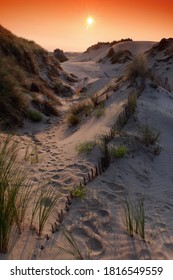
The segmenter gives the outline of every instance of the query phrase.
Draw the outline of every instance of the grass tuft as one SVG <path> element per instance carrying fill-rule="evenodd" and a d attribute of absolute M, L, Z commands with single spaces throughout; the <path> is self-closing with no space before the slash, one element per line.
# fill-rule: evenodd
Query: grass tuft
<path fill-rule="evenodd" d="M 110 152 L 111 156 L 112 156 L 118 159 L 118 158 L 122 158 L 123 156 L 127 154 L 128 150 L 126 146 L 122 145 L 117 148 L 113 147 L 112 146 Z"/>
<path fill-rule="evenodd" d="M 28 145 L 27 146 L 25 150 L 24 159 L 25 161 L 29 161 L 31 164 L 38 163 L 39 161 L 39 155 L 38 146 L 36 145 L 32 146 Z"/>
<path fill-rule="evenodd" d="M 72 126 L 76 126 L 79 122 L 80 121 L 79 116 L 73 113 L 70 113 L 68 116 L 67 121 L 68 119 L 68 123 L 70 127 Z"/>
<path fill-rule="evenodd" d="M 156 143 L 159 139 L 160 135 L 160 131 L 155 130 L 157 129 L 150 128 L 147 124 L 143 126 L 141 130 L 142 134 L 142 140 L 146 146 L 152 145 L 156 144 Z"/>
<path fill-rule="evenodd" d="M 28 170 L 23 166 L 22 162 L 19 162 L 17 157 L 18 157 L 19 148 L 18 144 L 14 142 L 11 136 L 8 136 L 4 141 L 4 139 L 0 141 L 0 204 L 0 253 L 8 253 L 10 248 L 10 243 L 12 238 L 15 233 L 15 229 L 18 229 L 21 233 L 21 226 L 24 219 L 26 215 L 27 207 L 31 197 L 32 191 L 30 180 L 28 178 Z"/>
<path fill-rule="evenodd" d="M 67 118 L 69 126 L 74 126 L 78 124 L 80 120 L 79 115 L 79 114 L 83 112 L 87 109 L 88 105 L 87 103 L 83 101 L 84 102 L 76 103 L 78 104 L 73 104 L 70 108 L 68 114 L 68 118 Z"/>
<path fill-rule="evenodd" d="M 26 99 L 20 91 L 19 86 L 19 84 L 12 74 L 10 72 L 3 63 L 3 59 L 1 62 L 1 56 L 0 59 L 0 118 L 1 126 L 6 128 L 7 127 L 13 127 L 19 125 L 21 125 L 26 111 Z"/>
<path fill-rule="evenodd" d="M 99 103 L 99 98 L 98 94 L 93 94 L 95 95 L 91 96 L 90 101 L 91 99 L 91 102 L 95 109 L 99 104 L 100 102 Z"/>
<path fill-rule="evenodd" d="M 75 240 L 72 234 L 65 226 L 61 226 L 61 231 L 65 237 L 67 241 L 70 246 L 70 249 L 65 248 L 61 246 L 60 245 L 60 249 L 61 249 L 67 253 L 68 253 L 75 257 L 75 259 L 80 260 L 84 259 L 82 255 L 78 246 L 78 244 Z"/>
<path fill-rule="evenodd" d="M 139 195 L 136 200 L 135 202 L 132 202 L 128 196 L 125 196 L 124 205 L 125 224 L 127 231 L 132 238 L 134 235 L 134 233 L 139 234 L 140 237 L 144 240 L 145 240 L 145 219 L 144 200 L 144 196 L 140 195 Z"/>
<path fill-rule="evenodd" d="M 78 153 L 79 154 L 84 153 L 86 154 L 90 152 L 94 147 L 95 146 L 95 142 L 93 141 L 86 141 L 81 143 L 80 143 L 76 145 L 76 150 Z"/>
<path fill-rule="evenodd" d="M 140 78 L 145 79 L 147 78 L 149 74 L 149 70 L 146 59 L 142 56 L 138 56 L 134 58 L 133 62 L 127 65 L 126 70 L 126 76 L 127 80 L 133 81 L 137 78 L 139 77 Z"/>
<path fill-rule="evenodd" d="M 34 206 L 32 211 L 31 224 L 31 228 L 32 228 L 34 223 L 38 223 L 37 230 L 38 236 L 41 236 L 42 233 L 46 222 L 50 215 L 56 203 L 59 198 L 56 193 L 54 189 L 50 188 L 47 184 L 45 185 L 40 187 L 37 191 L 35 195 L 35 201 Z"/>
<path fill-rule="evenodd" d="M 42 120 L 42 116 L 40 112 L 35 110 L 28 110 L 28 114 L 27 115 L 30 120 L 34 122 L 40 122 Z"/>
<path fill-rule="evenodd" d="M 84 101 L 77 103 L 72 105 L 69 110 L 69 114 L 75 114 L 75 115 L 79 114 L 84 111 L 87 107 L 87 103 Z"/>
<path fill-rule="evenodd" d="M 133 213 L 133 206 L 131 200 L 130 201 L 129 197 L 125 196 L 124 207 L 125 220 L 125 224 L 127 231 L 132 238 L 134 233 L 134 228 Z"/>
<path fill-rule="evenodd" d="M 73 188 L 72 193 L 73 197 L 78 198 L 84 198 L 86 194 L 86 191 L 84 187 L 80 185 L 78 185 L 74 190 Z"/>
<path fill-rule="evenodd" d="M 135 111 L 137 104 L 137 93 L 135 92 L 131 94 L 129 94 L 128 99 L 128 105 L 130 112 L 130 114 L 133 114 Z"/>
<path fill-rule="evenodd" d="M 105 106 L 104 102 L 101 102 L 98 106 L 95 113 L 95 116 L 98 118 L 102 117 L 105 113 Z"/>
<path fill-rule="evenodd" d="M 145 239 L 145 220 L 144 203 L 144 197 L 142 196 L 138 196 L 137 201 L 135 207 L 134 217 L 135 221 L 135 232 L 141 236 L 144 241 Z"/>

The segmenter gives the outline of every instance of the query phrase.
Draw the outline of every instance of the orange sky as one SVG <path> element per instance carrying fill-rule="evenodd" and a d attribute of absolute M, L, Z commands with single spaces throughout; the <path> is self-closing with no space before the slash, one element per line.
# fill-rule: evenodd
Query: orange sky
<path fill-rule="evenodd" d="M 143 40 L 160 41 L 161 38 L 173 37 L 173 0 L 110 0 L 105 1 L 101 0 L 71 0 L 73 1 L 65 0 L 0 0 L 0 24 L 14 33 L 19 36 L 33 40 L 48 50 L 52 50 L 56 48 L 60 48 L 66 51 L 84 51 L 87 47 L 100 41 L 111 41 L 129 37 L 135 40 Z M 86 19 L 89 14 L 96 20 L 91 27 L 87 28 L 86 23 Z"/>

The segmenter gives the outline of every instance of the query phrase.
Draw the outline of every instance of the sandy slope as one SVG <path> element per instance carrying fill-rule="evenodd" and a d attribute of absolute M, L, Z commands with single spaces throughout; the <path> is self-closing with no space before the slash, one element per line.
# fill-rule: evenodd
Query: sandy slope
<path fill-rule="evenodd" d="M 128 153 L 124 158 L 113 160 L 106 172 L 99 176 L 87 185 L 87 193 L 85 198 L 73 200 L 70 211 L 66 213 L 63 223 L 72 234 L 83 257 L 93 259 L 173 259 L 173 224 L 172 220 L 173 202 L 172 185 L 173 181 L 172 168 L 173 155 L 172 142 L 173 101 L 171 93 L 161 87 L 153 88 L 151 83 L 147 81 L 145 88 L 138 100 L 135 116 L 130 118 L 123 130 L 125 133 L 111 141 L 110 145 L 118 145 L 124 143 L 128 148 Z M 38 144 L 40 159 L 39 163 L 33 165 L 32 172 L 36 184 L 49 178 L 51 185 L 55 187 L 61 198 L 57 207 L 54 211 L 44 231 L 43 237 L 39 239 L 25 231 L 21 236 L 9 257 L 14 258 L 61 259 L 76 258 L 74 249 L 69 244 L 61 232 L 57 232 L 47 241 L 44 234 L 50 234 L 50 224 L 56 220 L 57 212 L 62 208 L 66 196 L 74 184 L 78 184 L 100 157 L 100 153 L 96 147 L 89 155 L 78 155 L 75 148 L 77 143 L 95 139 L 110 128 L 123 108 L 129 93 L 133 90 L 126 82 L 120 83 L 115 78 L 122 75 L 125 65 L 111 65 L 109 61 L 101 66 L 97 63 L 98 59 L 105 55 L 108 51 L 106 47 L 93 53 L 81 55 L 62 64 L 65 71 L 77 75 L 81 80 L 75 85 L 76 89 L 80 89 L 85 85 L 88 89 L 87 93 L 83 94 L 83 98 L 96 92 L 100 95 L 106 90 L 110 98 L 105 101 L 106 106 L 105 115 L 98 119 L 92 115 L 84 120 L 75 128 L 68 129 L 65 117 L 58 123 L 35 127 L 36 132 L 31 127 L 28 134 L 28 125 L 19 132 L 18 140 L 25 146 L 29 143 Z M 134 204 L 139 194 L 144 195 L 144 206 L 146 218 L 145 243 L 138 234 L 131 238 L 126 230 L 124 222 L 125 217 L 123 206 L 125 195 L 128 195 Z M 140 140 L 141 136 L 141 127 L 146 124 L 160 131 L 160 143 L 161 151 L 159 155 L 153 155 L 154 148 L 145 146 Z M 137 54 L 142 53 L 154 45 L 150 42 L 128 42 L 114 47 L 121 50 L 128 47 L 132 53 Z M 67 101 L 65 109 L 76 99 L 72 98 Z M 40 251 L 40 245 L 44 245 L 44 250 Z M 59 246 L 63 246 L 67 249 L 62 251 Z M 106 77 L 105 72 L 110 78 Z"/>

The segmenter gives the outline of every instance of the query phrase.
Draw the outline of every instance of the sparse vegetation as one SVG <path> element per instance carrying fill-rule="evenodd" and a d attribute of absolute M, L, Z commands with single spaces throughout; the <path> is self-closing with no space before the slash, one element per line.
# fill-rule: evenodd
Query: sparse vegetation
<path fill-rule="evenodd" d="M 43 99 L 36 97 L 35 97 L 32 99 L 32 103 L 35 108 L 42 112 L 47 116 L 51 116 L 51 115 L 55 116 L 59 116 L 59 113 L 56 107 L 57 103 L 56 100 L 49 100 Z"/>
<path fill-rule="evenodd" d="M 67 118 L 69 126 L 74 126 L 78 124 L 80 120 L 78 115 L 74 114 L 75 113 L 71 113 L 67 116 L 69 117 Z"/>
<path fill-rule="evenodd" d="M 160 135 L 160 131 L 157 130 L 153 128 L 150 128 L 147 124 L 145 125 L 141 128 L 142 138 L 142 140 L 146 146 L 152 145 L 156 144 L 156 143 L 159 139 Z"/>
<path fill-rule="evenodd" d="M 109 149 L 108 148 L 108 144 L 107 137 L 104 135 L 103 135 L 100 140 L 99 142 L 98 140 L 98 145 L 102 153 L 101 162 L 104 169 L 107 169 L 110 163 L 111 158 Z"/>
<path fill-rule="evenodd" d="M 131 237 L 133 237 L 134 231 L 134 226 L 133 211 L 133 206 L 130 199 L 126 195 L 124 203 L 124 210 L 125 220 L 125 224 L 127 231 Z"/>
<path fill-rule="evenodd" d="M 128 50 L 123 50 L 115 52 L 114 49 L 115 48 L 110 48 L 110 49 L 105 57 L 106 58 L 110 59 L 110 60 L 112 64 L 119 63 L 124 63 L 130 60 L 132 60 L 132 53 Z"/>
<path fill-rule="evenodd" d="M 85 115 L 86 117 L 91 115 L 93 111 L 93 107 L 92 104 L 88 104 L 87 108 L 86 106 Z"/>
<path fill-rule="evenodd" d="M 104 102 L 101 102 L 98 106 L 95 113 L 95 116 L 98 118 L 102 117 L 105 113 L 105 107 Z"/>
<path fill-rule="evenodd" d="M 86 109 L 88 104 L 85 102 L 83 101 L 72 105 L 69 110 L 69 114 L 76 114 L 76 115 L 81 113 L 82 112 Z"/>
<path fill-rule="evenodd" d="M 145 220 L 144 203 L 144 197 L 142 196 L 138 196 L 137 201 L 135 205 L 134 213 L 135 225 L 135 232 L 141 236 L 144 241 L 145 239 Z"/>
<path fill-rule="evenodd" d="M 77 150 L 78 154 L 85 153 L 87 154 L 88 153 L 94 148 L 95 144 L 95 142 L 93 141 L 86 141 L 81 143 L 80 143 L 76 145 L 76 152 Z"/>
<path fill-rule="evenodd" d="M 18 144 L 14 142 L 11 136 L 9 136 L 5 139 L 1 139 L 0 148 L 0 203 L 0 253 L 8 253 L 10 249 L 10 243 L 13 235 L 14 236 L 17 229 L 21 232 L 21 225 L 25 218 L 29 201 L 30 201 L 32 190 L 30 181 L 28 178 L 28 172 L 27 168 L 23 167 L 22 163 L 17 159 L 19 148 Z"/>
<path fill-rule="evenodd" d="M 42 116 L 40 112 L 35 110 L 28 110 L 28 111 L 27 115 L 30 120 L 34 122 L 40 122 L 42 120 Z"/>
<path fill-rule="evenodd" d="M 64 236 L 68 242 L 69 246 L 70 244 L 70 249 L 65 248 L 60 245 L 59 247 L 65 252 L 70 254 L 71 255 L 72 255 L 76 258 L 74 259 L 80 260 L 84 259 L 81 253 L 77 243 L 74 238 L 72 234 L 65 226 L 61 226 L 61 228 L 60 228 Z"/>
<path fill-rule="evenodd" d="M 17 234 L 22 233 L 22 227 L 23 223 L 29 219 L 30 215 L 29 208 L 30 210 L 31 205 L 33 206 L 32 211 L 31 224 L 35 223 L 36 226 L 38 222 L 37 231 L 40 237 L 46 222 L 52 211 L 54 206 L 58 199 L 58 197 L 52 189 L 46 185 L 39 187 L 33 188 L 30 178 L 29 174 L 30 170 L 29 166 L 25 164 L 22 160 L 20 160 L 19 154 L 20 148 L 18 143 L 14 141 L 12 137 L 8 136 L 0 141 L 0 213 L 0 253 L 8 253 L 10 250 L 12 245 L 16 238 Z"/>
<path fill-rule="evenodd" d="M 129 93 L 128 100 L 128 105 L 130 112 L 130 114 L 133 114 L 135 111 L 137 104 L 137 93 L 135 92 L 130 94 Z"/>
<path fill-rule="evenodd" d="M 56 106 L 61 104 L 59 103 L 53 85 L 57 83 L 60 72 L 62 70 L 58 61 L 54 56 L 50 56 L 48 52 L 32 41 L 27 40 L 16 36 L 1 26 L 0 27 L 0 122 L 1 128 L 13 128 L 22 125 L 24 118 L 27 117 L 27 109 L 30 105 L 31 101 L 37 110 L 48 116 L 54 115 L 58 117 L 59 113 Z M 71 87 L 62 83 L 60 78 L 61 84 L 61 94 L 68 94 L 72 95 Z M 39 100 L 31 100 L 29 93 L 37 93 L 37 96 L 41 96 L 41 104 Z M 46 73 L 43 78 L 42 72 Z"/>
<path fill-rule="evenodd" d="M 31 228 L 36 224 L 38 223 L 37 230 L 38 237 L 39 236 L 41 236 L 43 230 L 46 222 L 50 215 L 55 205 L 59 198 L 55 190 L 51 188 L 46 184 L 46 185 L 40 187 L 35 195 L 35 201 L 34 206 L 32 211 L 31 224 Z"/>
<path fill-rule="evenodd" d="M 122 158 L 123 156 L 127 154 L 128 150 L 126 146 L 122 145 L 118 146 L 120 147 L 114 148 L 116 147 L 111 147 L 110 152 L 111 156 L 112 156 L 118 159 L 118 158 Z"/>
<path fill-rule="evenodd" d="M 73 197 L 77 198 L 81 198 L 85 197 L 86 193 L 85 187 L 81 186 L 83 185 L 79 185 L 74 189 L 73 189 L 72 193 Z"/>
<path fill-rule="evenodd" d="M 12 127 L 23 124 L 22 123 L 23 117 L 24 117 L 26 109 L 26 99 L 20 91 L 19 88 L 18 83 L 12 75 L 10 74 L 9 70 L 5 69 L 3 61 L 0 55 L 0 118 L 1 126 L 4 127 Z"/>
<path fill-rule="evenodd" d="M 69 126 L 74 126 L 78 124 L 80 120 L 79 115 L 80 114 L 85 111 L 87 110 L 88 106 L 87 102 L 83 101 L 72 105 L 69 110 L 68 112 L 68 116 L 67 121 L 68 119 Z"/>
<path fill-rule="evenodd" d="M 25 150 L 24 160 L 27 161 L 28 161 L 32 164 L 40 162 L 39 161 L 39 154 L 37 145 L 32 146 L 28 145 Z"/>
<path fill-rule="evenodd" d="M 71 97 L 73 94 L 74 93 L 72 89 L 68 84 L 64 83 L 63 83 L 61 79 L 60 79 L 55 82 L 54 83 L 53 89 L 56 94 L 64 97 Z M 70 78 L 69 76 L 68 81 Z"/>
<path fill-rule="evenodd" d="M 90 97 L 91 102 L 95 109 L 99 104 L 100 102 L 99 101 L 99 97 L 97 93 L 93 95 Z"/>
<path fill-rule="evenodd" d="M 134 202 L 132 202 L 128 196 L 125 196 L 124 205 L 125 224 L 127 231 L 132 238 L 134 235 L 134 233 L 139 234 L 142 239 L 145 240 L 145 219 L 144 200 L 144 196 L 140 195 L 136 198 L 138 199 Z"/>
<path fill-rule="evenodd" d="M 133 81 L 138 77 L 139 77 L 145 80 L 147 77 L 149 73 L 149 70 L 146 59 L 142 56 L 138 56 L 134 58 L 133 62 L 127 65 L 126 70 L 126 75 L 127 79 Z"/>

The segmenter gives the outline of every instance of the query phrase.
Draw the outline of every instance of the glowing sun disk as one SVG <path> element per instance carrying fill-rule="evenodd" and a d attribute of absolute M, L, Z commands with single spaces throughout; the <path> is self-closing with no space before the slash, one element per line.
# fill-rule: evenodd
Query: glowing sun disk
<path fill-rule="evenodd" d="M 88 17 L 87 19 L 87 23 L 88 25 L 92 25 L 94 21 L 92 17 Z"/>

